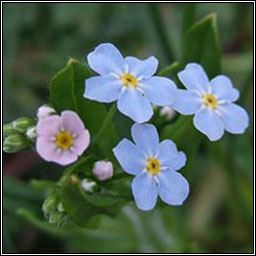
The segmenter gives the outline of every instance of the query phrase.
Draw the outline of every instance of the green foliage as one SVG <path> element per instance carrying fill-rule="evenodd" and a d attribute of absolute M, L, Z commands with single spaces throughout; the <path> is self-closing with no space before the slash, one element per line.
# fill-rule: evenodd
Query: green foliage
<path fill-rule="evenodd" d="M 77 224 L 81 226 L 90 228 L 94 228 L 98 226 L 98 222 L 94 220 L 98 220 L 98 214 L 116 215 L 120 208 L 120 204 L 124 202 L 123 198 L 116 196 L 117 197 L 105 195 L 100 192 L 90 195 L 82 190 L 80 180 L 75 176 L 70 176 L 63 182 L 59 191 L 60 199 L 63 204 L 64 208 L 72 220 Z"/>
<path fill-rule="evenodd" d="M 182 67 L 188 63 L 192 62 L 196 62 L 202 64 L 208 74 L 209 78 L 212 78 L 218 74 L 220 74 L 221 68 L 221 54 L 220 45 L 217 32 L 216 18 L 216 14 L 210 14 L 203 19 L 199 21 L 189 28 L 186 33 L 184 39 L 184 44 L 183 53 L 181 61 Z"/>

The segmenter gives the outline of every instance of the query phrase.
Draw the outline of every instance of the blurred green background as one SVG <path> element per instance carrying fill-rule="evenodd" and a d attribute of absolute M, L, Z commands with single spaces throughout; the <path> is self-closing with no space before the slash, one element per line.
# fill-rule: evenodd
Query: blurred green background
<path fill-rule="evenodd" d="M 131 55 L 143 58 L 153 55 L 159 58 L 161 68 L 181 58 L 182 32 L 186 16 L 193 14 L 196 21 L 213 12 L 217 14 L 217 24 L 222 51 L 222 72 L 230 77 L 234 84 L 240 91 L 241 96 L 238 102 L 249 111 L 251 124 L 244 135 L 235 136 L 226 133 L 221 141 L 210 143 L 207 139 L 203 140 L 197 152 L 186 152 L 189 157 L 193 153 L 194 163 L 188 162 L 183 174 L 190 181 L 191 193 L 186 203 L 181 207 L 161 206 L 151 212 L 142 212 L 136 209 L 132 203 L 126 206 L 117 218 L 102 217 L 101 226 L 96 230 L 83 229 L 78 227 L 59 229 L 26 212 L 16 211 L 21 207 L 25 207 L 42 216 L 41 207 L 44 197 L 44 192 L 31 187 L 28 181 L 34 178 L 58 179 L 63 170 L 56 165 L 43 162 L 35 153 L 4 154 L 3 239 L 3 252 L 8 253 L 112 253 L 117 252 L 130 253 L 134 252 L 147 253 L 251 253 L 253 249 L 253 178 L 252 158 L 253 130 L 252 124 L 253 72 L 252 42 L 253 36 L 253 3 L 208 3 L 192 4 L 172 3 L 165 4 L 105 3 L 94 4 L 86 3 L 73 4 L 55 3 L 31 4 L 3 3 L 3 66 L 4 70 L 3 89 L 3 122 L 8 122 L 20 116 L 35 116 L 37 108 L 48 100 L 49 95 L 48 90 L 49 81 L 54 74 L 65 65 L 70 56 L 84 61 L 88 52 L 101 42 L 113 42 L 124 55 Z"/>

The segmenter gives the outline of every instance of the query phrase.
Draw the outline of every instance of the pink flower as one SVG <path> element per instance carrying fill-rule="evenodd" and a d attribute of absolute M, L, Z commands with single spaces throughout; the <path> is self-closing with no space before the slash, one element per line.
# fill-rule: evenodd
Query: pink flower
<path fill-rule="evenodd" d="M 111 162 L 109 161 L 98 161 L 94 164 L 93 173 L 99 180 L 105 180 L 112 177 L 113 175 L 113 166 Z"/>
<path fill-rule="evenodd" d="M 53 115 L 41 120 L 37 124 L 37 135 L 36 148 L 38 153 L 44 160 L 57 163 L 61 165 L 67 165 L 77 160 L 78 156 L 80 156 L 89 145 L 90 141 L 90 136 L 89 132 L 85 128 L 83 123 L 79 117 L 75 112 L 71 111 L 62 111 L 61 116 Z"/>

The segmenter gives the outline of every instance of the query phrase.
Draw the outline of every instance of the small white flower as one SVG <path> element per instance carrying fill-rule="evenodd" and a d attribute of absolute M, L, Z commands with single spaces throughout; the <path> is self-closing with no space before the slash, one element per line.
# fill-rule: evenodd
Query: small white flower
<path fill-rule="evenodd" d="M 36 130 L 36 126 L 35 126 L 28 128 L 28 130 L 26 131 L 26 135 L 30 140 L 34 141 L 36 139 L 37 135 Z"/>
<path fill-rule="evenodd" d="M 94 164 L 93 173 L 99 180 L 105 180 L 111 178 L 113 175 L 113 166 L 111 162 L 109 161 L 98 161 Z"/>
<path fill-rule="evenodd" d="M 51 107 L 47 105 L 43 105 L 40 107 L 39 108 L 37 112 L 37 116 L 39 120 L 42 120 L 52 115 L 56 114 L 56 111 Z"/>
<path fill-rule="evenodd" d="M 96 188 L 97 185 L 96 182 L 92 181 L 90 181 L 87 179 L 83 179 L 81 183 L 82 188 L 87 192 L 93 193 L 95 188 Z"/>

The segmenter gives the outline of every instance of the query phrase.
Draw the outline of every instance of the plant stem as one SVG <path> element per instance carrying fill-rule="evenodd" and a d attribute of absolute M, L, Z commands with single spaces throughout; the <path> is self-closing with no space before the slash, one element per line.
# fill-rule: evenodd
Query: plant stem
<path fill-rule="evenodd" d="M 160 43 L 161 48 L 163 51 L 165 56 L 169 63 L 175 59 L 174 53 L 172 49 L 168 38 L 168 34 L 165 27 L 163 22 L 161 18 L 161 15 L 159 9 L 159 4 L 147 4 L 147 6 L 148 12 L 151 18 L 152 22 L 153 25 Z"/>
<path fill-rule="evenodd" d="M 180 67 L 180 66 L 179 62 L 175 61 L 177 62 L 174 62 L 171 64 L 167 66 L 158 72 L 158 75 L 162 76 L 166 76 L 178 71 Z"/>

